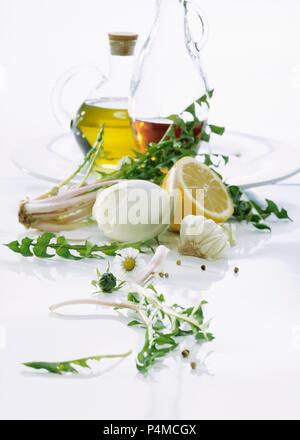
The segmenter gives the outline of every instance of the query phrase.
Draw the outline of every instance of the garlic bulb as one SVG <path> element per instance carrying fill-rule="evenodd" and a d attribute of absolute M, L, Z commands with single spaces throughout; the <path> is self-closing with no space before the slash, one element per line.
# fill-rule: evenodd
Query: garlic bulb
<path fill-rule="evenodd" d="M 213 220 L 204 218 L 203 216 L 188 215 L 182 220 L 181 225 L 180 235 L 179 252 L 185 255 L 195 256 L 211 260 L 215 260 L 223 258 L 230 248 L 230 243 L 227 235 L 220 225 L 216 224 Z"/>

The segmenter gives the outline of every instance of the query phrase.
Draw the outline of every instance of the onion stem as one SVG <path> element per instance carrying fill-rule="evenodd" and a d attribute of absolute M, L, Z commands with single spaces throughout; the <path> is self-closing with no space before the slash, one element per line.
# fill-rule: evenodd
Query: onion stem
<path fill-rule="evenodd" d="M 89 224 L 91 220 L 93 206 L 99 189 L 105 187 L 118 183 L 121 180 L 103 178 L 88 185 L 87 181 L 94 167 L 95 162 L 103 150 L 103 137 L 104 129 L 102 125 L 96 141 L 94 145 L 85 157 L 83 161 L 71 175 L 47 192 L 34 199 L 26 199 L 21 202 L 19 208 L 19 222 L 28 228 L 32 228 L 44 231 L 55 232 L 59 232 L 63 230 L 73 230 Z M 70 182 L 83 170 L 85 170 L 84 176 L 79 183 L 69 186 Z"/>

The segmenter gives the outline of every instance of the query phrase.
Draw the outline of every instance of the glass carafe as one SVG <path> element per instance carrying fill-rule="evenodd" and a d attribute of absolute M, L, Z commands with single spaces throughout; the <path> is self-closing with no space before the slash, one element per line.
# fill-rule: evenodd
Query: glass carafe
<path fill-rule="evenodd" d="M 103 75 L 99 76 L 99 70 L 92 69 L 94 74 L 98 75 L 98 85 L 90 92 L 88 97 L 83 101 L 74 117 L 70 118 L 69 113 L 63 114 L 60 110 L 61 119 L 72 119 L 71 126 L 72 130 L 77 142 L 85 154 L 95 142 L 102 124 L 104 127 L 104 148 L 103 153 L 97 162 L 97 165 L 105 168 L 114 168 L 124 156 L 132 156 L 135 148 L 136 150 L 136 143 L 128 110 L 128 100 L 130 81 L 132 76 L 134 51 L 138 35 L 133 33 L 115 32 L 108 34 L 110 50 L 110 70 L 108 78 Z M 61 83 L 57 90 L 58 109 L 63 108 L 60 104 L 67 83 L 83 71 L 81 66 L 66 73 L 60 82 Z"/>
<path fill-rule="evenodd" d="M 131 84 L 130 103 L 129 112 L 132 119 L 136 137 L 140 150 L 144 152 L 149 142 L 158 142 L 167 130 L 171 122 L 167 117 L 174 114 L 181 114 L 187 106 L 209 92 L 206 75 L 201 64 L 201 50 L 205 44 L 207 33 L 207 22 L 197 5 L 188 1 L 180 0 L 157 0 L 157 12 L 155 22 L 150 34 L 143 47 L 138 58 Z M 197 115 L 203 123 L 199 128 L 199 132 L 207 119 L 207 108 L 198 106 Z"/>

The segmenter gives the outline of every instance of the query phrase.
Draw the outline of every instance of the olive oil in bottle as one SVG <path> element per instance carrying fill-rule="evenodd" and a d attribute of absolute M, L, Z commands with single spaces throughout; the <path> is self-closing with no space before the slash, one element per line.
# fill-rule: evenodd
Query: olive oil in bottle
<path fill-rule="evenodd" d="M 76 139 L 85 154 L 87 153 L 89 147 L 95 143 L 101 124 L 105 127 L 103 140 L 104 142 L 104 155 L 98 160 L 97 164 L 110 167 L 118 164 L 119 160 L 125 156 L 132 156 L 136 146 L 136 142 L 133 133 L 132 127 L 127 108 L 127 99 L 107 98 L 98 100 L 86 100 L 81 106 L 78 112 L 73 129 Z"/>
<path fill-rule="evenodd" d="M 72 130 L 79 145 L 85 154 L 95 142 L 98 133 L 102 125 L 104 126 L 103 147 L 103 153 L 96 162 L 97 166 L 113 170 L 124 156 L 133 156 L 134 152 L 137 148 L 130 117 L 128 111 L 128 102 L 129 88 L 132 71 L 132 64 L 135 45 L 138 37 L 137 34 L 127 33 L 109 33 L 110 53 L 111 51 L 110 74 L 108 80 L 96 90 L 93 92 L 93 96 L 84 101 L 79 109 L 75 118 L 72 123 Z"/>

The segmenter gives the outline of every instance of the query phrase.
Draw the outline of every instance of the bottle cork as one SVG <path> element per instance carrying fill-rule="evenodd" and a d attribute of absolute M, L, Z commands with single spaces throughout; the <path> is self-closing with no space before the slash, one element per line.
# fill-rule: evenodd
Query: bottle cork
<path fill-rule="evenodd" d="M 129 56 L 133 55 L 138 37 L 138 34 L 134 33 L 126 32 L 109 32 L 108 36 L 109 38 L 111 54 L 121 56 Z"/>

